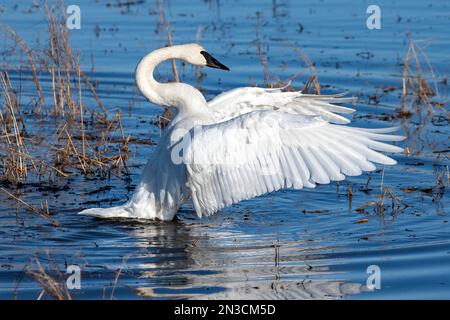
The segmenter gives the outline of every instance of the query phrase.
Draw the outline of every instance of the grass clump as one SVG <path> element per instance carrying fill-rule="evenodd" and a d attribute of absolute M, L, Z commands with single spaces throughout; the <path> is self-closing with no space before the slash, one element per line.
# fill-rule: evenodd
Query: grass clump
<path fill-rule="evenodd" d="M 21 54 L 26 59 L 5 63 L 1 66 L 0 75 L 0 182 L 4 196 L 16 201 L 18 205 L 47 219 L 48 213 L 20 199 L 19 188 L 45 182 L 52 185 L 75 174 L 109 176 L 112 171 L 121 173 L 127 172 L 125 162 L 128 158 L 130 137 L 125 134 L 120 111 L 110 115 L 97 93 L 97 84 L 82 68 L 79 55 L 71 46 L 62 8 L 58 6 L 50 8 L 45 3 L 42 7 L 48 26 L 48 37 L 44 46 L 33 47 L 27 44 L 16 31 L 7 26 L 2 29 L 11 43 L 11 52 L 18 52 L 7 56 L 15 58 Z"/>
<path fill-rule="evenodd" d="M 120 113 L 109 115 L 96 91 L 95 84 L 82 69 L 78 54 L 71 48 L 69 38 L 62 14 L 58 13 L 58 8 L 49 8 L 45 5 L 44 9 L 48 25 L 48 45 L 42 49 L 31 49 L 12 28 L 6 27 L 5 31 L 26 56 L 26 63 L 12 66 L 3 66 L 0 76 L 0 121 L 1 131 L 0 144 L 1 178 L 3 182 L 15 184 L 25 183 L 31 174 L 40 179 L 54 175 L 66 177 L 73 173 L 72 169 L 85 174 L 95 174 L 116 167 L 122 166 L 127 157 L 129 139 L 124 132 Z M 29 104 L 25 104 L 21 90 L 22 80 L 21 70 L 27 70 L 34 85 Z M 38 123 L 46 127 L 40 132 L 27 131 L 27 119 L 33 118 L 33 126 Z M 85 99 L 92 102 L 86 104 Z M 11 80 L 12 74 L 16 80 Z M 44 95 L 44 91 L 51 94 Z M 39 137 L 40 133 L 45 135 Z"/>

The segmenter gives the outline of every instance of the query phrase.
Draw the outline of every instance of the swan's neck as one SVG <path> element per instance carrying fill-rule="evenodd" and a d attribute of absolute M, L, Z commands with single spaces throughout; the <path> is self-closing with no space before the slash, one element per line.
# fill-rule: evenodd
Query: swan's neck
<path fill-rule="evenodd" d="M 139 89 L 144 96 L 151 102 L 162 106 L 173 107 L 177 108 L 177 117 L 185 117 L 200 114 L 208 113 L 207 102 L 201 93 L 196 89 L 188 84 L 180 83 L 160 83 L 155 80 L 153 75 L 155 67 L 160 63 L 169 59 L 180 59 L 185 60 L 183 47 L 182 45 L 163 48 L 153 51 L 142 59 L 139 63 L 136 70 L 136 82 Z"/>

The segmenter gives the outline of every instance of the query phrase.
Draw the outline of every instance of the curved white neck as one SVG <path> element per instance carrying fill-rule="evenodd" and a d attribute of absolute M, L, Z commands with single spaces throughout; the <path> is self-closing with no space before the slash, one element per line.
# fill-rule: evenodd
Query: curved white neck
<path fill-rule="evenodd" d="M 178 111 L 177 116 L 187 116 L 200 113 L 205 113 L 209 112 L 205 98 L 198 90 L 188 84 L 180 83 L 159 83 L 154 79 L 153 74 L 155 67 L 160 63 L 169 59 L 181 59 L 186 61 L 184 54 L 183 45 L 166 47 L 154 51 L 144 57 L 139 63 L 136 69 L 136 82 L 139 89 L 144 96 L 151 102 L 162 106 L 175 107 Z"/>

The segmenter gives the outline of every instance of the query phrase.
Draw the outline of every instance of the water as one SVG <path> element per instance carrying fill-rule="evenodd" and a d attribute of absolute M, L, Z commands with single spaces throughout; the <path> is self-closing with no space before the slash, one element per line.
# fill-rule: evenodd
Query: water
<path fill-rule="evenodd" d="M 450 298 L 450 253 L 449 198 L 447 189 L 441 194 L 435 187 L 439 175 L 448 189 L 448 169 L 449 134 L 448 121 L 437 113 L 429 119 L 389 117 L 401 103 L 402 63 L 410 39 L 417 40 L 423 47 L 438 79 L 439 101 L 448 101 L 448 77 L 450 68 L 448 26 L 450 15 L 450 4 L 446 1 L 378 1 L 382 14 L 382 30 L 367 30 L 366 23 L 368 1 L 353 1 L 204 1 L 167 1 L 163 7 L 172 29 L 175 43 L 195 42 L 198 37 L 204 47 L 232 70 L 229 74 L 218 70 L 204 70 L 205 76 L 199 85 L 208 98 L 228 89 L 253 84 L 263 85 L 264 74 L 259 59 L 256 43 L 257 24 L 260 23 L 259 40 L 268 58 L 269 72 L 283 79 L 302 71 L 294 85 L 301 87 L 310 74 L 294 49 L 299 48 L 313 61 L 324 93 L 346 91 L 359 97 L 358 110 L 353 119 L 356 126 L 371 127 L 400 125 L 408 138 L 402 145 L 411 149 L 411 155 L 394 155 L 398 165 L 350 179 L 341 183 L 321 186 L 313 190 L 281 191 L 232 206 L 211 217 L 198 219 L 190 204 L 183 206 L 176 221 L 168 223 L 143 223 L 116 221 L 103 221 L 75 215 L 82 207 L 109 206 L 125 202 L 138 182 L 140 173 L 154 146 L 147 144 L 131 145 L 130 180 L 122 176 L 98 179 L 75 175 L 58 182 L 59 190 L 23 191 L 25 200 L 35 204 L 46 198 L 55 217 L 62 225 L 56 228 L 20 209 L 16 215 L 16 202 L 0 193 L 0 298 L 37 299 L 43 287 L 23 270 L 28 266 L 36 267 L 35 256 L 49 272 L 53 261 L 64 274 L 67 265 L 73 264 L 81 266 L 81 289 L 71 291 L 72 297 L 92 299 L 110 298 L 151 299 L 191 298 L 196 299 L 234 298 L 331 298 L 364 299 L 411 298 Z M 158 141 L 159 130 L 153 123 L 161 109 L 148 103 L 136 93 L 133 77 L 136 63 L 145 53 L 167 44 L 165 32 L 155 32 L 160 18 L 157 2 L 147 0 L 127 7 L 114 0 L 78 1 L 82 11 L 82 29 L 70 31 L 72 45 L 80 52 L 85 70 L 99 82 L 98 92 L 109 111 L 122 110 L 126 133 L 142 139 Z M 13 27 L 29 43 L 44 43 L 47 36 L 46 25 L 42 12 L 30 2 L 4 1 L 0 6 L 0 21 Z M 370 206 L 363 212 L 356 210 L 371 201 L 380 201 L 381 187 L 389 187 L 401 203 L 400 210 L 390 207 L 381 215 Z M 381 271 L 381 290 L 366 289 L 367 267 L 377 265 Z M 195 84 L 195 69 L 180 66 L 183 81 Z M 159 75 L 164 79 L 170 78 L 170 65 L 159 67 Z M 26 59 L 22 54 L 6 56 L 9 64 Z M 23 83 L 24 97 L 33 93 L 31 83 Z M 33 127 L 33 118 L 26 118 L 28 127 Z M 369 219 L 364 223 L 355 223 L 362 219 Z"/>

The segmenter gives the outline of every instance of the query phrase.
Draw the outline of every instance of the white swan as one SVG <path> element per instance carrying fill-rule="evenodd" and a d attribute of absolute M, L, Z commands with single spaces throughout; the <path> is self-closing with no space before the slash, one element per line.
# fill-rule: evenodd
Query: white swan
<path fill-rule="evenodd" d="M 208 102 L 198 90 L 184 83 L 159 83 L 153 77 L 154 68 L 163 61 L 169 59 L 180 59 L 192 64 L 230 70 L 210 55 L 199 44 L 187 44 L 158 49 L 144 57 L 139 63 L 136 70 L 136 82 L 142 94 L 149 100 L 158 105 L 176 107 L 177 114 L 165 130 L 151 159 L 145 167 L 141 181 L 130 200 L 123 205 L 110 208 L 94 208 L 85 210 L 79 213 L 106 218 L 115 217 L 149 219 L 172 220 L 180 206 L 188 199 L 192 199 L 197 216 L 210 215 L 224 207 L 240 201 L 285 188 L 301 189 L 344 179 L 346 175 L 353 176 L 376 169 L 373 162 L 392 166 L 396 161 L 379 152 L 401 152 L 402 148 L 378 141 L 400 141 L 405 137 L 386 134 L 397 130 L 397 128 L 367 129 L 343 126 L 351 121 L 337 114 L 351 113 L 355 110 L 332 104 L 354 100 L 340 95 L 308 95 L 297 92 L 284 92 L 280 89 L 269 89 L 246 87 L 225 92 Z"/>

